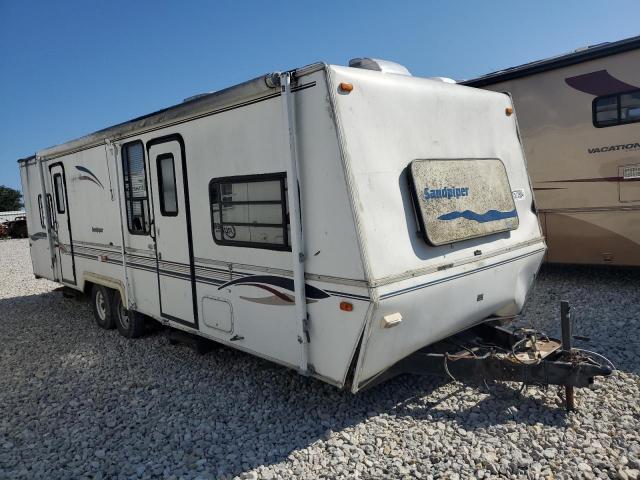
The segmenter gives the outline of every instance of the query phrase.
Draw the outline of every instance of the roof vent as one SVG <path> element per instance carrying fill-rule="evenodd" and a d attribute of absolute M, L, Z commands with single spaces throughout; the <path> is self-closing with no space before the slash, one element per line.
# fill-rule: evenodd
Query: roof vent
<path fill-rule="evenodd" d="M 364 58 L 354 58 L 349 61 L 349 67 L 365 69 L 383 72 L 384 73 L 390 73 L 411 76 L 411 74 L 406 67 L 398 63 L 386 60 L 363 57 Z"/>
<path fill-rule="evenodd" d="M 427 77 L 428 79 L 445 83 L 455 84 L 457 83 L 456 80 L 446 77 Z"/>
<path fill-rule="evenodd" d="M 205 92 L 207 93 L 202 93 L 198 94 L 188 97 L 183 100 L 183 103 L 189 102 L 203 97 L 208 95 L 213 92 Z"/>

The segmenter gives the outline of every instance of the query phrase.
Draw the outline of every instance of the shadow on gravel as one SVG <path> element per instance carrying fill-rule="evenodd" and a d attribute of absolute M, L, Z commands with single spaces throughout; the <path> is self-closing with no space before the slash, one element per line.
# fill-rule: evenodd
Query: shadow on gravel
<path fill-rule="evenodd" d="M 517 422 L 559 426 L 566 422 L 566 412 L 551 399 L 554 390 L 541 400 L 506 384 L 493 385 L 488 393 L 485 387 L 450 383 L 439 379 L 404 375 L 355 395 L 238 351 L 222 348 L 200 356 L 187 347 L 170 345 L 163 332 L 132 341 L 95 327 L 88 303 L 62 297 L 59 291 L 0 300 L 0 337 L 3 343 L 0 359 L 0 405 L 4 405 L 0 425 L 0 471 L 11 477 L 125 477 L 163 476 L 215 478 L 232 477 L 259 467 L 287 461 L 291 454 L 336 436 L 331 434 L 366 423 L 374 431 L 394 419 L 431 422 L 434 431 L 453 421 L 463 431 Z M 569 299 L 579 320 L 578 332 L 593 337 L 591 349 L 607 354 L 627 371 L 638 371 L 637 342 L 639 272 L 547 267 L 542 273 L 523 321 L 548 321 L 544 328 L 555 334 L 557 300 Z"/>
<path fill-rule="evenodd" d="M 524 325 L 531 324 L 543 330 L 552 337 L 560 338 L 560 300 L 568 300 L 571 306 L 574 335 L 590 338 L 588 342 L 576 340 L 574 346 L 600 353 L 613 362 L 617 369 L 634 374 L 640 374 L 640 268 L 632 268 L 597 266 L 557 265 L 544 265 L 536 282 L 522 316 L 518 323 Z"/>

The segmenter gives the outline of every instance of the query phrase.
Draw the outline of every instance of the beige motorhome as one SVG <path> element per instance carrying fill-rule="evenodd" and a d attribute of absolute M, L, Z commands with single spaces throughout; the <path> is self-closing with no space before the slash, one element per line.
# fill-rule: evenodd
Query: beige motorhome
<path fill-rule="evenodd" d="M 500 71 L 462 83 L 471 86 L 502 92 L 509 92 L 513 97 L 540 216 L 548 245 L 547 261 L 555 263 L 610 264 L 640 266 L 640 122 L 640 36 L 616 42 L 602 44 L 578 50 L 572 53 Z"/>

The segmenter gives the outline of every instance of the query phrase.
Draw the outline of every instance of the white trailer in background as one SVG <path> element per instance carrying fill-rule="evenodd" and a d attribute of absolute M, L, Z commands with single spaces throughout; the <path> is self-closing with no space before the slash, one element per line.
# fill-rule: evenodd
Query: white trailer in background
<path fill-rule="evenodd" d="M 358 391 L 413 352 L 494 317 L 514 317 L 521 309 L 545 252 L 511 102 L 507 95 L 408 75 L 399 65 L 391 74 L 387 63 L 361 60 L 356 68 L 319 64 L 266 76 L 141 117 L 39 152 L 19 163 L 27 211 L 34 273 L 92 295 L 97 322 L 106 329 L 116 325 L 125 336 L 139 336 L 146 317 L 299 370 L 335 385 Z"/>

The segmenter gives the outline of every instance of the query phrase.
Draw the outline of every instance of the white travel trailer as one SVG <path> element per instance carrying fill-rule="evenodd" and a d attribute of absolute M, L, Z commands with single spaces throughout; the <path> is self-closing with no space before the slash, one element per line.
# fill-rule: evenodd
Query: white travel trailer
<path fill-rule="evenodd" d="M 512 317 L 520 312 L 545 252 L 510 97 L 506 95 L 408 75 L 407 70 L 381 61 L 353 61 L 358 68 L 316 64 L 280 74 L 271 74 L 147 115 L 45 150 L 19 162 L 27 212 L 34 273 L 91 295 L 97 322 L 104 328 L 116 327 L 128 338 L 140 335 L 146 317 L 299 370 L 337 386 L 358 391 L 411 353 L 493 317 Z"/>
<path fill-rule="evenodd" d="M 555 57 L 495 72 L 463 83 L 470 86 L 511 94 L 516 108 L 537 205 L 548 248 L 546 260 L 553 263 L 605 264 L 640 266 L 640 122 L 640 36 L 615 42 L 600 44 Z"/>

